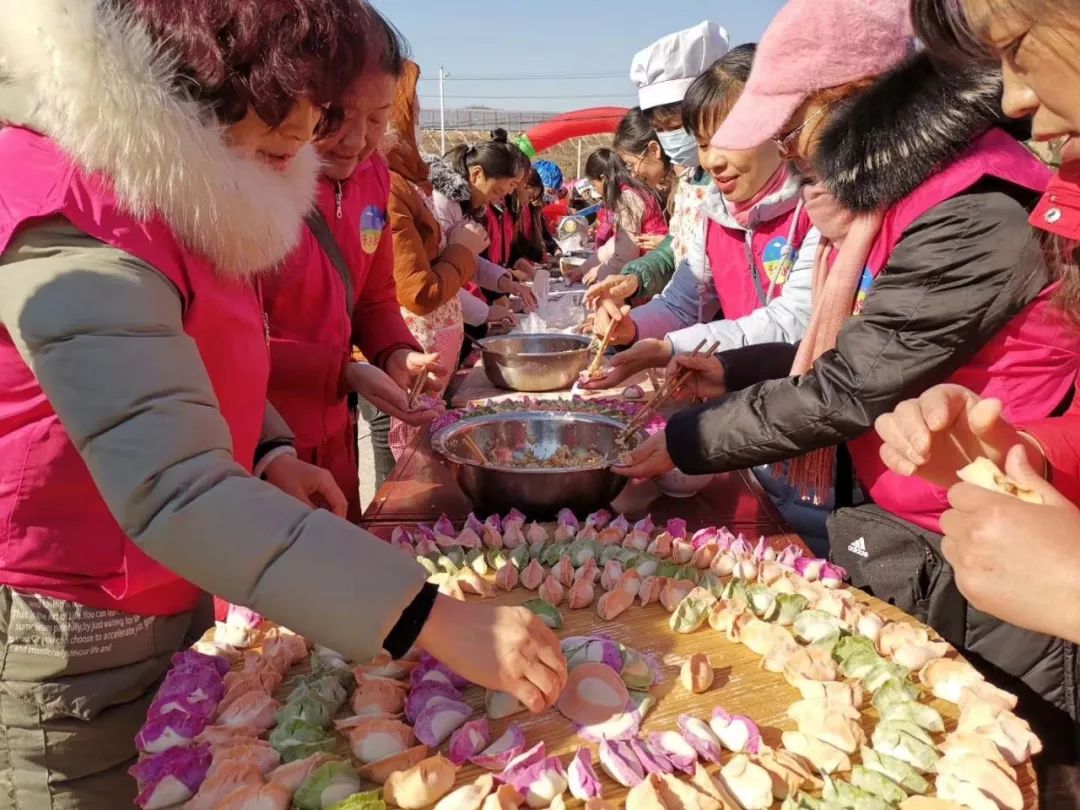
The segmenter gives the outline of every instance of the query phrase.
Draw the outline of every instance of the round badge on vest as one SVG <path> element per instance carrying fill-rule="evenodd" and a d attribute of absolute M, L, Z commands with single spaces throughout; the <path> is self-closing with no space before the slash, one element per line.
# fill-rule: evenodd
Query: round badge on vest
<path fill-rule="evenodd" d="M 387 217 L 385 212 L 374 205 L 369 205 L 364 210 L 360 219 L 360 225 L 361 245 L 364 252 L 370 255 L 377 251 L 383 232 L 387 223 Z"/>
<path fill-rule="evenodd" d="M 798 254 L 794 253 L 789 257 L 787 254 L 788 242 L 785 237 L 777 237 L 768 242 L 762 252 L 762 264 L 769 279 L 773 284 L 780 286 L 786 283 L 792 267 L 792 263 Z"/>

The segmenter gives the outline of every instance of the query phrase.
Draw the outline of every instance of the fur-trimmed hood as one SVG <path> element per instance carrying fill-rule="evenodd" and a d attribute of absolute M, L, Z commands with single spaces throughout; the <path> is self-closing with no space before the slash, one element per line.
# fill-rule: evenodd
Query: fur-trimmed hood
<path fill-rule="evenodd" d="M 276 266 L 297 245 L 303 218 L 312 205 L 319 168 L 318 156 L 306 146 L 283 173 L 246 158 L 226 146 L 221 125 L 202 107 L 176 91 L 174 60 L 154 42 L 142 24 L 120 13 L 106 0 L 0 0 L 0 118 L 50 136 L 82 169 L 111 177 L 118 200 L 131 214 L 141 219 L 160 214 L 186 246 L 207 257 L 225 274 L 248 275 Z"/>
<path fill-rule="evenodd" d="M 467 179 L 454 170 L 446 161 L 438 157 L 429 157 L 425 158 L 429 169 L 429 178 L 434 190 L 451 200 L 467 205 L 471 199 L 471 188 Z"/>
<path fill-rule="evenodd" d="M 934 64 L 926 53 L 918 53 L 878 80 L 871 88 L 849 101 L 833 115 L 823 135 L 814 163 L 818 175 L 843 207 L 859 213 L 888 208 L 908 195 L 941 167 L 955 158 L 977 137 L 1002 118 L 1000 103 L 1002 85 L 1000 76 L 981 70 L 946 71 Z"/>

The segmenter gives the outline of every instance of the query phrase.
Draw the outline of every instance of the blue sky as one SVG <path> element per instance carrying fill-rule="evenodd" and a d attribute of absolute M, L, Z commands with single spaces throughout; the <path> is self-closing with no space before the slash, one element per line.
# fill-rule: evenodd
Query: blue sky
<path fill-rule="evenodd" d="M 509 110 L 560 111 L 607 104 L 633 105 L 635 94 L 627 76 L 633 53 L 664 35 L 711 18 L 730 32 L 733 44 L 757 40 L 785 0 L 517 0 L 374 0 L 374 4 L 405 33 L 427 80 L 421 83 L 421 104 L 425 109 L 438 108 L 437 68 L 442 63 L 451 76 L 445 87 L 447 108 L 481 105 Z M 502 76 L 547 76 L 540 80 L 508 80 Z M 560 78 L 570 74 L 589 78 Z M 484 80 L 465 80 L 472 75 Z"/>

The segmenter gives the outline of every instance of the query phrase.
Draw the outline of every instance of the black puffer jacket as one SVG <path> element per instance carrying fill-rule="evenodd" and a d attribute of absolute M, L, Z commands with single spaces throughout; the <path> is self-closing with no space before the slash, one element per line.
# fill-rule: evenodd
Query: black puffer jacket
<path fill-rule="evenodd" d="M 948 378 L 967 363 L 1048 284 L 1049 274 L 1026 220 L 1035 197 L 1030 191 L 988 178 L 924 214 L 905 233 L 867 297 L 860 316 L 843 327 L 835 350 L 820 357 L 808 375 L 788 377 L 796 347 L 782 344 L 759 345 L 722 354 L 730 396 L 674 415 L 667 429 L 667 448 L 676 465 L 686 473 L 721 472 L 781 461 L 818 448 L 841 444 L 871 431 L 876 417 Z M 856 539 L 878 540 L 878 555 L 864 578 L 852 580 L 929 623 L 1001 683 L 1024 698 L 1023 712 L 1038 724 L 1045 742 L 1064 746 L 1049 758 L 1076 757 L 1071 743 L 1078 698 L 1076 650 L 1063 642 L 1010 627 L 969 607 L 955 587 L 951 571 L 940 555 L 940 537 L 872 507 L 841 512 L 830 519 L 830 539 L 834 554 Z M 926 58 L 918 55 L 838 113 L 823 140 L 817 168 L 841 203 L 857 212 L 885 208 L 903 199 L 996 120 L 1000 85 L 975 75 L 944 78 L 936 74 Z M 842 559 L 858 569 L 860 559 Z"/>

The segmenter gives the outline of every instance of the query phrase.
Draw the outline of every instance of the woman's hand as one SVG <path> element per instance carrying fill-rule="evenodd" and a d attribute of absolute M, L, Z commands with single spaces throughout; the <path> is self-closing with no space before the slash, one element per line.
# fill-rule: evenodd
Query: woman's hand
<path fill-rule="evenodd" d="M 508 303 L 504 302 L 494 302 L 489 308 L 488 319 L 488 323 L 492 325 L 505 326 L 511 326 L 516 323 L 516 319 Z"/>
<path fill-rule="evenodd" d="M 440 362 L 440 355 L 436 353 L 426 354 L 405 349 L 401 349 L 392 353 L 386 362 L 386 372 L 399 387 L 405 390 L 410 390 L 419 375 L 425 375 L 424 391 L 442 391 L 445 387 L 453 370 Z"/>
<path fill-rule="evenodd" d="M 637 332 L 637 327 L 630 315 L 631 308 L 610 299 L 603 299 L 598 307 L 592 322 L 592 332 L 603 339 L 610 327 L 612 331 L 610 345 L 621 346 L 632 344 L 636 340 Z"/>
<path fill-rule="evenodd" d="M 1080 511 L 1041 477 L 1030 464 L 1026 449 L 1018 444 L 1007 453 L 1004 471 L 1014 482 L 1041 495 L 1044 503 L 1040 506 L 963 482 L 950 490 L 949 499 L 953 508 L 942 515 L 943 554 L 955 570 L 957 586 L 974 607 L 1012 624 L 1080 643 L 1080 601 L 1077 597 L 1080 580 L 1080 555 L 1076 555 L 1076 541 L 1080 534 Z"/>
<path fill-rule="evenodd" d="M 984 400 L 961 386 L 945 384 L 928 389 L 921 397 L 903 402 L 891 413 L 878 417 L 875 427 L 883 442 L 880 454 L 883 461 L 893 471 L 904 476 L 916 475 L 936 485 L 947 487 L 958 483 L 957 471 L 966 466 L 972 458 L 985 457 L 1001 467 L 1009 450 L 1018 445 L 1027 445 L 1031 464 L 1042 465 L 1041 453 L 1002 417 L 1002 404 L 994 399 Z"/>
<path fill-rule="evenodd" d="M 591 286 L 586 292 L 583 300 L 586 307 L 590 309 L 595 309 L 599 307 L 604 299 L 611 299 L 620 303 L 633 297 L 637 292 L 640 286 L 640 282 L 637 276 L 630 274 L 625 275 L 620 274 L 609 277 Z"/>
<path fill-rule="evenodd" d="M 490 244 L 490 239 L 485 229 L 475 222 L 465 220 L 458 224 L 448 235 L 448 245 L 460 245 L 475 255 L 482 253 Z"/>
<path fill-rule="evenodd" d="M 533 280 L 537 271 L 538 267 L 526 258 L 520 258 L 513 265 L 512 271 L 516 279 L 523 282 Z"/>
<path fill-rule="evenodd" d="M 381 411 L 411 426 L 419 427 L 428 424 L 442 415 L 440 409 L 428 408 L 420 410 L 409 410 L 407 391 L 387 374 L 372 365 L 364 363 L 352 363 L 346 370 L 346 381 L 349 387 Z"/>
<path fill-rule="evenodd" d="M 667 340 L 647 339 L 638 342 L 629 349 L 614 356 L 609 362 L 602 376 L 582 384 L 582 388 L 588 390 L 602 390 L 616 387 L 637 374 L 651 368 L 664 368 L 672 357 L 673 351 Z"/>
<path fill-rule="evenodd" d="M 262 474 L 268 482 L 312 508 L 327 508 L 339 517 L 345 518 L 348 508 L 348 501 L 330 473 L 326 470 L 299 460 L 293 453 L 284 453 L 271 460 Z"/>
<path fill-rule="evenodd" d="M 639 249 L 646 253 L 650 252 L 656 249 L 666 240 L 667 236 L 652 234 L 641 234 L 635 237 L 635 241 L 638 245 Z"/>
<path fill-rule="evenodd" d="M 619 459 L 612 467 L 615 472 L 626 477 L 636 479 L 647 479 L 656 477 L 675 469 L 675 465 L 668 452 L 665 432 L 659 432 L 652 436 L 632 451 Z"/>
<path fill-rule="evenodd" d="M 557 637 L 535 614 L 521 607 L 493 607 L 474 602 L 462 602 L 440 595 L 418 638 L 418 646 L 473 683 L 513 695 L 532 712 L 539 713 L 552 706 L 558 698 L 567 679 L 567 665 Z"/>
<path fill-rule="evenodd" d="M 675 398 L 686 400 L 708 400 L 721 398 L 727 394 L 725 368 L 717 356 L 691 355 L 676 355 L 667 368 L 668 377 L 685 370 L 690 372 L 686 382 L 676 390 Z"/>
<path fill-rule="evenodd" d="M 584 273 L 581 280 L 584 285 L 591 286 L 596 283 L 599 275 L 599 266 L 596 266 Z"/>
<path fill-rule="evenodd" d="M 507 295 L 516 296 L 521 299 L 527 312 L 531 312 L 536 310 L 538 306 L 538 301 L 536 296 L 532 289 L 526 285 L 514 280 L 510 275 L 503 275 L 498 282 L 498 291 Z"/>

